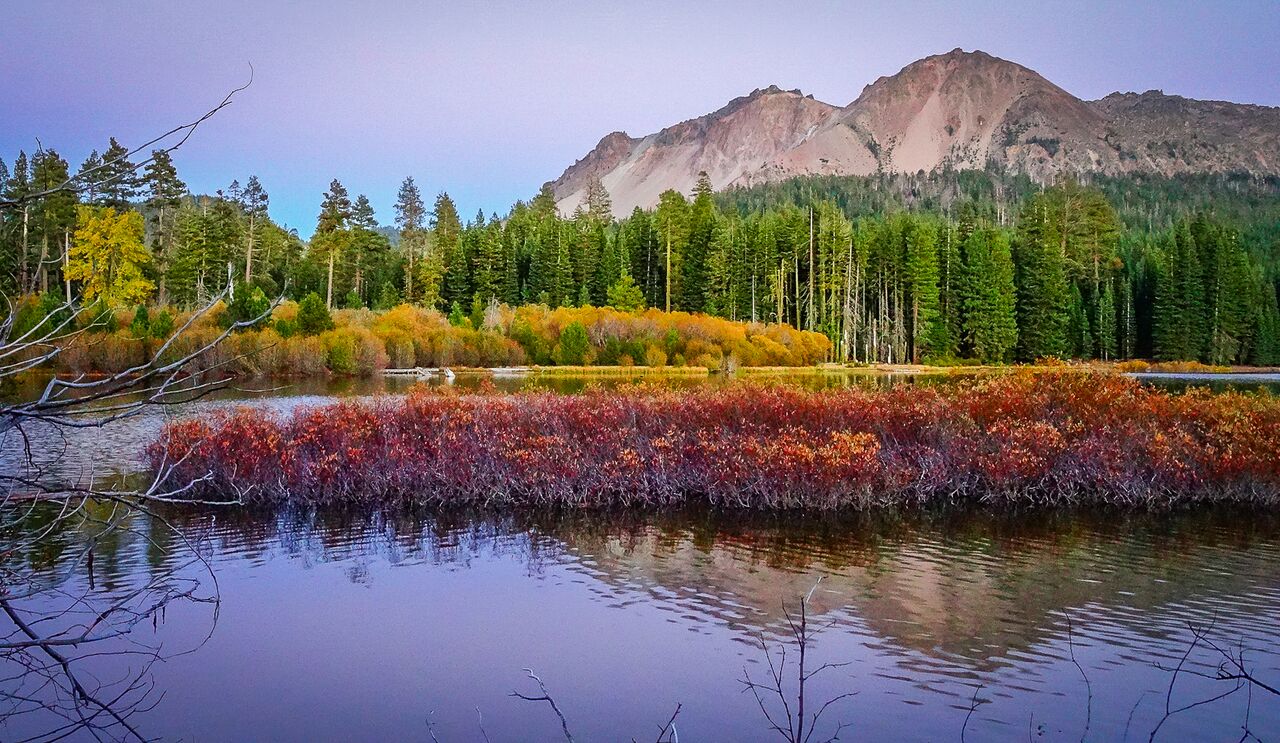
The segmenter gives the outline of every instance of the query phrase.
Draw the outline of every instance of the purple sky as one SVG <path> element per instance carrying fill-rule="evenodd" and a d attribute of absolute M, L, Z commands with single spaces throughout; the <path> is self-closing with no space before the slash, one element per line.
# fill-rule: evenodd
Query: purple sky
<path fill-rule="evenodd" d="M 336 176 L 354 193 L 367 193 L 385 224 L 401 178 L 411 173 L 429 196 L 447 189 L 468 217 L 478 209 L 505 211 L 514 199 L 528 197 L 613 129 L 639 135 L 715 109 L 731 98 L 775 82 L 843 106 L 878 76 L 892 74 L 914 59 L 958 47 L 985 51 L 1029 66 L 1076 95 L 1094 99 L 1114 90 L 1160 89 L 1185 96 L 1280 105 L 1280 2 L 908 2 L 570 2 L 563 0 L 475 3 L 185 2 L 80 2 L 46 0 L 8 3 L 0 29 L 0 156 L 10 163 L 19 148 L 54 147 L 75 166 L 111 135 L 130 145 L 199 115 L 256 69 L 255 83 L 174 156 L 191 190 L 206 193 L 256 173 L 270 194 L 273 217 L 310 235 L 324 188 Z"/>

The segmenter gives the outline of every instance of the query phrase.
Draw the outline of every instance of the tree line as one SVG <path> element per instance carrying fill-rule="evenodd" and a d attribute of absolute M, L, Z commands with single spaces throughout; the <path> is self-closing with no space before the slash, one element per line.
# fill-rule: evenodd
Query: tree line
<path fill-rule="evenodd" d="M 391 226 L 380 223 L 369 200 L 334 179 L 322 197 L 314 233 L 308 241 L 270 219 L 268 192 L 253 175 L 211 195 L 191 195 L 166 152 L 159 151 L 139 174 L 115 139 L 79 167 L 94 178 L 82 197 L 59 192 L 6 215 L 0 227 L 0 283 L 8 294 L 49 294 L 102 299 L 113 305 L 198 305 L 234 283 L 260 295 L 317 296 L 328 307 L 389 308 L 406 303 L 473 315 L 494 301 L 510 305 L 647 307 L 709 314 L 737 321 L 780 322 L 828 336 L 835 360 L 892 363 L 973 359 L 989 362 L 1030 361 L 1043 357 L 1196 359 L 1211 363 L 1280 364 L 1280 314 L 1277 307 L 1280 183 L 1241 176 L 1096 178 L 1086 185 L 1068 179 L 1046 188 L 1020 175 L 981 171 L 846 178 L 806 178 L 716 194 L 704 173 L 691 194 L 665 191 L 654 208 L 615 219 L 607 189 L 592 180 L 580 209 L 561 215 L 549 186 L 503 215 L 479 213 L 465 223 L 448 193 L 440 192 L 429 205 L 412 176 L 399 188 Z M 69 164 L 52 149 L 0 163 L 0 187 L 10 199 L 51 187 L 70 177 Z"/>

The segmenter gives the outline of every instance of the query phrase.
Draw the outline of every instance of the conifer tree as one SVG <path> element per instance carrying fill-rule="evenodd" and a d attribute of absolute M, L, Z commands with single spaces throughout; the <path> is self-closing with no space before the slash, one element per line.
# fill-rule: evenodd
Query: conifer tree
<path fill-rule="evenodd" d="M 688 311 L 702 310 L 706 306 L 707 266 L 718 216 L 714 202 L 711 184 L 707 172 L 699 172 L 688 217 L 688 239 L 681 256 L 680 277 L 679 308 Z"/>
<path fill-rule="evenodd" d="M 683 271 L 685 254 L 689 237 L 689 206 L 683 195 L 673 190 L 668 190 L 659 195 L 659 203 L 654 214 L 653 221 L 662 257 L 658 272 L 661 289 L 662 306 L 668 311 L 685 307 L 683 289 L 686 280 Z"/>
<path fill-rule="evenodd" d="M 1048 198 L 1037 196 L 1028 203 L 1019 222 L 1017 247 L 1014 253 L 1018 316 L 1018 356 L 1021 361 L 1032 361 L 1044 357 L 1062 357 L 1068 350 L 1066 333 L 1070 298 L 1066 278 L 1058 224 L 1050 218 Z"/>
<path fill-rule="evenodd" d="M 348 190 L 335 178 L 323 198 L 315 232 L 311 242 L 312 250 L 318 257 L 322 257 L 326 265 L 326 308 L 333 309 L 335 267 L 348 245 L 349 234 L 348 229 L 353 207 Z"/>
<path fill-rule="evenodd" d="M 939 302 L 936 228 L 930 223 L 920 220 L 914 220 L 903 228 L 905 255 L 905 281 L 910 309 L 911 341 L 911 358 L 914 363 L 919 363 L 921 356 L 936 350 L 941 344 L 943 329 L 939 314 Z"/>
<path fill-rule="evenodd" d="M 162 306 L 169 302 L 168 276 L 174 243 L 178 209 L 187 191 L 186 185 L 181 180 L 168 152 L 164 150 L 155 150 L 143 173 L 143 182 L 151 225 L 151 248 L 158 286 L 158 301 Z"/>
<path fill-rule="evenodd" d="M 425 208 L 420 191 L 413 178 L 410 176 L 405 178 L 399 189 L 395 206 L 395 222 L 400 231 L 400 248 L 405 257 L 404 292 L 405 300 L 412 303 L 420 299 L 423 294 L 422 288 L 414 285 L 418 270 L 417 261 L 426 249 L 426 237 L 423 232 L 426 216 Z M 438 300 L 438 286 L 429 305 L 435 305 Z"/>
<path fill-rule="evenodd" d="M 1116 297 L 1113 286 L 1114 282 L 1109 280 L 1103 286 L 1102 292 L 1096 304 L 1094 327 L 1096 331 L 1096 337 L 1098 357 L 1104 360 L 1110 360 L 1115 358 L 1118 352 L 1117 339 L 1117 320 Z"/>
<path fill-rule="evenodd" d="M 267 219 L 267 212 L 269 204 L 269 197 L 256 175 L 251 175 L 240 195 L 240 202 L 245 221 L 244 274 L 245 285 L 251 284 L 253 280 L 255 253 L 259 246 L 259 235 Z"/>
<path fill-rule="evenodd" d="M 102 156 L 102 164 L 100 169 L 90 177 L 97 193 L 96 203 L 122 212 L 132 208 L 132 203 L 139 195 L 139 181 L 136 165 L 130 161 L 128 148 L 124 147 L 113 136 Z"/>
<path fill-rule="evenodd" d="M 958 297 L 961 305 L 964 347 L 975 357 L 987 363 L 1006 361 L 1015 347 L 1018 333 L 1013 263 L 1008 240 L 1003 232 L 991 229 L 978 229 L 971 232 L 963 243 L 964 267 L 958 282 Z"/>
<path fill-rule="evenodd" d="M 30 282 L 25 291 L 46 293 L 50 290 L 52 272 L 56 277 L 64 271 L 68 257 L 72 233 L 76 224 L 76 195 L 69 191 L 57 191 L 38 200 L 32 205 L 29 220 L 29 242 L 38 247 Z M 69 164 L 53 150 L 40 150 L 33 158 L 31 164 L 31 187 L 38 192 L 54 189 L 69 179 Z M 70 285 L 68 283 L 62 293 L 68 302 L 71 298 Z"/>

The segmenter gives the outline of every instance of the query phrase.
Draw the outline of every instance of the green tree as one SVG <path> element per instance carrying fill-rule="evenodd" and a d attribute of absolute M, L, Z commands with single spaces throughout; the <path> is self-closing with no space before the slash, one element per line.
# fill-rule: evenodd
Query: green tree
<path fill-rule="evenodd" d="M 327 305 L 316 292 L 311 292 L 305 296 L 299 304 L 297 316 L 297 325 L 299 332 L 305 335 L 315 335 L 334 328 L 334 324 Z"/>
<path fill-rule="evenodd" d="M 45 196 L 34 203 L 29 216 L 30 234 L 27 241 L 40 247 L 34 261 L 35 270 L 31 274 L 31 282 L 25 289 L 29 292 L 46 292 L 50 290 L 50 276 L 61 273 L 68 257 L 70 236 L 76 225 L 76 195 L 70 191 L 59 191 Z M 36 191 L 48 191 L 66 182 L 69 177 L 69 164 L 53 150 L 40 150 L 31 161 L 31 186 Z M 64 297 L 70 301 L 70 286 L 68 284 Z"/>
<path fill-rule="evenodd" d="M 679 308 L 690 311 L 701 311 L 706 305 L 707 272 L 718 215 L 713 199 L 713 193 L 709 177 L 705 171 L 698 174 L 688 218 L 688 239 L 681 256 L 680 275 Z"/>
<path fill-rule="evenodd" d="M 563 366 L 575 366 L 585 364 L 590 346 L 588 335 L 585 327 L 581 322 L 575 321 L 565 326 L 561 331 L 558 342 L 554 351 L 554 357 L 557 364 Z"/>
<path fill-rule="evenodd" d="M 933 225 L 922 220 L 916 219 L 908 222 L 903 229 L 905 256 L 904 261 L 906 289 L 910 308 L 911 356 L 913 362 L 918 363 L 922 354 L 931 354 L 943 345 L 945 328 L 939 316 L 937 232 Z"/>
<path fill-rule="evenodd" d="M 244 259 L 244 280 L 246 284 L 252 283 L 255 257 L 260 242 L 259 235 L 266 223 L 269 203 L 269 197 L 256 175 L 251 175 L 246 183 L 239 200 L 245 222 L 244 234 L 245 238 Z"/>
<path fill-rule="evenodd" d="M 608 289 L 608 305 L 621 311 L 632 312 L 645 308 L 645 299 L 642 291 L 636 285 L 630 274 L 625 274 Z"/>
<path fill-rule="evenodd" d="M 167 308 L 161 308 L 154 318 L 150 319 L 150 332 L 152 337 L 163 340 L 169 338 L 174 331 L 174 320 L 172 315 Z"/>
<path fill-rule="evenodd" d="M 139 339 L 144 339 L 150 337 L 151 333 L 151 324 L 147 307 L 144 303 L 136 306 L 134 316 L 130 324 L 130 334 Z"/>
<path fill-rule="evenodd" d="M 158 302 L 163 305 L 169 302 L 168 275 L 174 249 L 177 220 L 181 200 L 187 194 L 187 187 L 179 177 L 168 152 L 162 149 L 152 152 L 151 160 L 144 169 L 143 180 L 146 196 L 146 205 L 150 214 L 151 232 L 151 246 L 158 286 Z"/>
<path fill-rule="evenodd" d="M 1069 295 L 1060 236 L 1060 225 L 1050 217 L 1050 199 L 1038 195 L 1028 203 L 1019 222 L 1019 232 L 1014 255 L 1019 337 L 1018 356 L 1023 361 L 1033 361 L 1042 357 L 1061 357 L 1068 351 L 1067 332 Z"/>
<path fill-rule="evenodd" d="M 326 308 L 333 308 L 335 267 L 348 246 L 349 238 L 348 223 L 352 215 L 353 206 L 347 189 L 335 178 L 323 198 L 311 247 L 318 256 L 322 256 L 327 268 L 326 291 Z"/>
<path fill-rule="evenodd" d="M 449 303 L 467 301 L 471 296 L 470 268 L 462 239 L 462 226 L 455 204 L 446 192 L 441 192 L 436 198 L 433 209 L 431 223 L 433 243 L 432 249 L 440 263 L 443 273 L 441 281 L 441 298 Z M 430 278 L 423 276 L 424 284 Z"/>
<path fill-rule="evenodd" d="M 653 222 L 662 256 L 657 273 L 661 290 L 659 294 L 662 305 L 667 311 L 684 307 L 682 289 L 686 280 L 683 274 L 684 257 L 689 239 L 689 204 L 679 192 L 668 190 L 659 195 L 659 203 L 654 214 Z"/>
<path fill-rule="evenodd" d="M 401 298 L 393 283 L 389 281 L 383 284 L 376 301 L 374 305 L 374 309 L 382 311 L 389 310 L 401 304 Z"/>
<path fill-rule="evenodd" d="M 973 230 L 963 243 L 964 267 L 959 283 L 959 297 L 962 314 L 962 331 L 964 346 L 975 357 L 987 363 L 997 363 L 1007 360 L 1015 346 L 1018 334 L 1013 263 L 1008 239 L 1003 232 L 991 229 Z"/>
<path fill-rule="evenodd" d="M 399 189 L 395 206 L 395 222 L 400 232 L 400 248 L 405 257 L 404 292 L 405 300 L 412 303 L 420 298 L 423 292 L 420 286 L 415 286 L 418 269 L 417 263 L 426 246 L 426 237 L 423 231 L 426 217 L 425 208 L 419 188 L 411 176 L 405 178 Z M 429 305 L 438 303 L 438 285 Z"/>
<path fill-rule="evenodd" d="M 237 323 L 246 323 L 254 321 L 251 327 L 256 329 L 264 326 L 270 319 L 268 313 L 271 308 L 271 302 L 260 287 L 243 284 L 237 286 L 230 301 L 222 315 L 222 323 L 225 328 Z"/>
<path fill-rule="evenodd" d="M 110 208 L 122 213 L 132 208 L 132 202 L 139 196 L 139 179 L 136 165 L 130 161 L 130 152 L 113 137 L 103 154 L 101 166 L 91 177 L 96 197 L 95 204 Z"/>

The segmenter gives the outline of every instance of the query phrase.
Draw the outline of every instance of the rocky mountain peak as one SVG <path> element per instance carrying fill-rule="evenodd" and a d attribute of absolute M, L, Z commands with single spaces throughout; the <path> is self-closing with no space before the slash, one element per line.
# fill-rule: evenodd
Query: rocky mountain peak
<path fill-rule="evenodd" d="M 1098 101 L 1082 101 L 1029 68 L 979 50 L 958 49 L 922 58 L 866 86 L 856 100 L 841 109 L 776 84 L 756 89 L 709 113 L 637 139 L 615 131 L 552 183 L 561 209 L 570 212 L 581 200 L 589 178 L 599 177 L 611 194 L 615 212 L 623 215 L 636 206 L 651 207 L 666 188 L 689 193 L 700 171 L 706 171 L 717 189 L 808 175 L 865 175 L 877 172 L 917 172 L 944 168 L 984 168 L 992 165 L 1017 170 L 1048 182 L 1061 173 L 1151 171 L 1160 173 L 1242 171 L 1268 175 L 1280 174 L 1280 109 L 1169 96 L 1158 90 L 1141 93 L 1114 93 Z"/>

